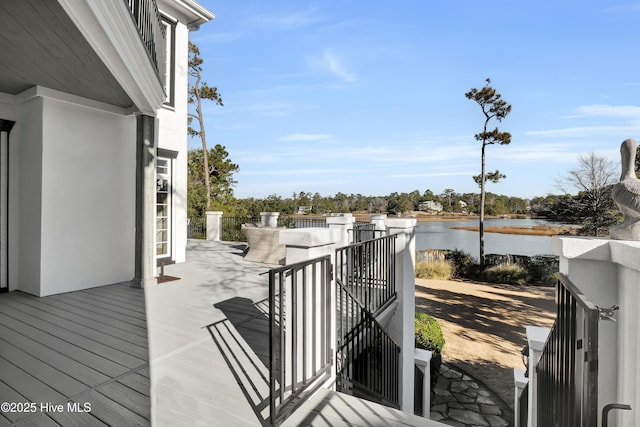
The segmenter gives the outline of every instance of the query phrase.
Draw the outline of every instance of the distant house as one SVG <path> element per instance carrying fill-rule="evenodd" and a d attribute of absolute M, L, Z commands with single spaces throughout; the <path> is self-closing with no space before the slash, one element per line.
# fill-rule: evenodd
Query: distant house
<path fill-rule="evenodd" d="M 131 280 L 138 286 L 153 284 L 157 262 L 184 262 L 186 239 L 187 62 L 189 32 L 215 16 L 194 0 L 5 0 L 0 7 L 0 139 L 0 290 L 19 290 L 42 296 Z"/>
<path fill-rule="evenodd" d="M 444 209 L 441 203 L 436 201 L 430 200 L 429 201 L 421 202 L 418 207 L 419 211 L 434 212 L 440 212 Z"/>

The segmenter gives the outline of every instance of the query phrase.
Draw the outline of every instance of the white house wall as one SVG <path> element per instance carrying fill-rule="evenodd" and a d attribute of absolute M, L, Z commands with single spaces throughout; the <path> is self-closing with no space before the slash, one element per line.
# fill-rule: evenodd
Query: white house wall
<path fill-rule="evenodd" d="M 131 280 L 134 275 L 135 197 L 135 117 L 118 115 L 51 99 L 43 99 L 43 106 L 41 262 L 41 296 Z"/>
<path fill-rule="evenodd" d="M 186 257 L 187 231 L 186 227 L 187 219 L 186 199 L 187 189 L 187 110 L 188 70 L 186 66 L 188 59 L 188 31 L 185 24 L 178 22 L 175 29 L 176 45 L 175 59 L 174 106 L 170 108 L 166 106 L 158 110 L 159 125 L 158 148 L 179 152 L 173 164 L 173 203 L 172 228 L 173 232 L 172 253 L 175 262 L 184 262 Z"/>
<path fill-rule="evenodd" d="M 16 121 L 9 138 L 9 215 L 8 256 L 9 290 L 19 289 L 37 295 L 39 291 L 40 281 L 40 264 L 41 244 L 40 240 L 41 222 L 41 192 L 42 174 L 41 170 L 42 152 L 42 99 L 32 99 L 20 104 L 16 102 L 16 97 L 2 94 L 0 101 L 0 118 Z"/>

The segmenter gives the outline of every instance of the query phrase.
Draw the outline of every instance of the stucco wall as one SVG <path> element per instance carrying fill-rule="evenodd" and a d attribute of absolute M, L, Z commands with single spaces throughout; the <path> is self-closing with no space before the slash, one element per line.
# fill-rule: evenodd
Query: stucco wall
<path fill-rule="evenodd" d="M 42 176 L 41 172 L 42 158 L 42 99 L 31 99 L 19 103 L 16 97 L 0 93 L 0 118 L 16 121 L 9 137 L 9 163 L 8 258 L 9 290 L 19 289 L 38 295 L 40 284 L 40 267 L 41 244 L 40 240 L 41 222 L 41 190 Z"/>
<path fill-rule="evenodd" d="M 173 162 L 173 207 L 172 220 L 173 238 L 171 252 L 176 262 L 185 262 L 186 255 L 187 230 L 186 226 L 187 220 L 186 202 L 187 188 L 187 110 L 188 106 L 187 99 L 188 71 L 187 67 L 188 55 L 188 31 L 184 23 L 178 22 L 176 26 L 175 78 L 174 85 L 174 107 L 163 106 L 158 112 L 159 124 L 158 147 L 178 152 L 178 156 Z"/>
<path fill-rule="evenodd" d="M 599 327 L 598 413 L 600 414 L 604 405 L 611 403 L 631 404 L 633 411 L 615 411 L 609 418 L 609 427 L 639 425 L 640 417 L 640 370 L 637 363 L 640 346 L 640 242 L 619 241 L 606 239 L 557 237 L 554 240 L 554 249 L 560 256 L 560 269 L 584 294 L 593 303 L 599 307 L 609 307 L 615 304 L 621 308 L 615 313 L 616 321 L 600 320 Z"/>
<path fill-rule="evenodd" d="M 42 182 L 41 285 L 40 296 L 131 280 L 134 275 L 135 197 L 135 117 L 118 115 L 51 99 L 43 99 Z"/>

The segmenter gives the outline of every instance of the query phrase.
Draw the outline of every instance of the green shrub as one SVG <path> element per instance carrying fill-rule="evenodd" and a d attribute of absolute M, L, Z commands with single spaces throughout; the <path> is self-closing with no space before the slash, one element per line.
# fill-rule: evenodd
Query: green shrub
<path fill-rule="evenodd" d="M 441 352 L 445 344 L 445 340 L 440 326 L 437 320 L 433 317 L 425 313 L 415 312 L 415 348 L 428 350 L 432 352 L 432 357 L 430 366 L 431 378 L 434 382 L 439 371 L 442 360 Z"/>
<path fill-rule="evenodd" d="M 452 265 L 449 261 L 443 260 L 441 261 L 417 261 L 415 269 L 415 275 L 417 278 L 430 279 L 449 280 L 453 275 L 453 269 Z"/>
<path fill-rule="evenodd" d="M 480 277 L 479 263 L 470 255 L 460 250 L 456 249 L 447 253 L 446 258 L 452 262 L 454 270 L 454 275 L 459 278 L 463 278 L 474 279 Z"/>
<path fill-rule="evenodd" d="M 497 265 L 490 267 L 485 270 L 485 279 L 490 282 L 495 283 L 502 283 L 516 285 L 524 285 L 527 281 L 527 271 L 520 265 L 513 263 L 502 263 Z"/>

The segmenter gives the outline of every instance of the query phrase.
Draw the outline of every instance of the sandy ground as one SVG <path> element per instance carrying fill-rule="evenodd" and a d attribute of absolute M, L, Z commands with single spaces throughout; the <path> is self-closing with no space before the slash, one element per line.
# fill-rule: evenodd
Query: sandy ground
<path fill-rule="evenodd" d="M 416 279 L 416 311 L 429 313 L 439 320 L 446 342 L 443 352 L 443 361 L 463 370 L 484 384 L 498 395 L 509 407 L 513 409 L 513 395 L 514 391 L 513 368 L 525 369 L 520 351 L 526 344 L 525 326 L 530 325 L 551 327 L 555 317 L 555 291 L 553 287 L 516 286 L 457 281 Z"/>

